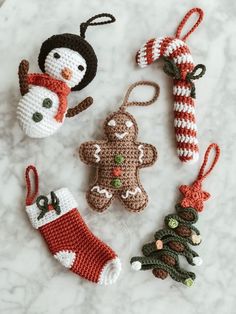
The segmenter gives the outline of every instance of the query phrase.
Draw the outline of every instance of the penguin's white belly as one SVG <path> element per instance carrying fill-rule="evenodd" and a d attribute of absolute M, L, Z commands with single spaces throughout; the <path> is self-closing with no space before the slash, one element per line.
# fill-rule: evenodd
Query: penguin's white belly
<path fill-rule="evenodd" d="M 32 86 L 27 94 L 22 97 L 18 105 L 17 112 L 17 117 L 21 126 L 23 130 L 28 136 L 36 138 L 43 138 L 48 136 L 54 133 L 64 122 L 57 122 L 54 118 L 58 110 L 59 104 L 59 99 L 57 94 L 43 87 L 36 86 Z"/>

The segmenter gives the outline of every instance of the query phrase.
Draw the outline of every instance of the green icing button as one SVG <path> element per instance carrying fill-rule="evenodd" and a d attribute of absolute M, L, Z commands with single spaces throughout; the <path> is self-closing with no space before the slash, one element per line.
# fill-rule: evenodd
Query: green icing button
<path fill-rule="evenodd" d="M 172 218 L 170 218 L 168 222 L 168 226 L 173 229 L 177 228 L 178 224 L 178 221 L 176 219 Z"/>
<path fill-rule="evenodd" d="M 49 98 L 45 98 L 43 101 L 42 106 L 46 108 L 51 108 L 52 106 L 52 100 Z"/>
<path fill-rule="evenodd" d="M 115 158 L 115 163 L 119 165 L 123 163 L 125 158 L 121 155 L 116 155 Z"/>
<path fill-rule="evenodd" d="M 191 278 L 187 278 L 186 280 L 185 278 L 184 284 L 189 287 L 191 287 L 192 286 L 194 282 Z"/>
<path fill-rule="evenodd" d="M 120 188 L 122 185 L 122 184 L 121 180 L 117 178 L 117 179 L 112 180 L 111 185 L 112 183 L 112 186 L 116 188 Z"/>

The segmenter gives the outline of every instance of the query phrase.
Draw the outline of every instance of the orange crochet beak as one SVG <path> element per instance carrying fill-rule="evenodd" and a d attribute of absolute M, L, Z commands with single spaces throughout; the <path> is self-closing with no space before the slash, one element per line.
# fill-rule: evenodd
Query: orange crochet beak
<path fill-rule="evenodd" d="M 61 74 L 62 77 L 67 80 L 70 80 L 72 76 L 72 70 L 66 67 L 62 69 Z"/>

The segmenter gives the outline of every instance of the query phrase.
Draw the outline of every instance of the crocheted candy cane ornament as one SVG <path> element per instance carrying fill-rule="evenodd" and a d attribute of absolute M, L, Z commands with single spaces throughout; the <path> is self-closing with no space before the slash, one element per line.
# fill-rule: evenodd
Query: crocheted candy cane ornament
<path fill-rule="evenodd" d="M 48 196 L 41 195 L 37 197 L 38 193 L 38 176 L 36 168 L 31 165 L 26 168 L 25 176 L 27 189 L 26 204 L 26 211 L 34 228 L 38 229 L 45 240 L 53 256 L 66 268 L 86 279 L 96 283 L 106 285 L 114 283 L 117 279 L 121 270 L 121 263 L 115 252 L 108 246 L 91 233 L 77 209 L 77 203 L 70 191 L 66 187 L 52 192 Z M 35 188 L 32 192 L 32 183 L 30 179 L 30 172 L 32 172 Z"/>
<path fill-rule="evenodd" d="M 18 74 L 19 76 L 20 89 L 22 96 L 17 109 L 17 116 L 19 123 L 23 130 L 28 136 L 36 138 L 44 138 L 56 132 L 63 124 L 65 117 L 73 117 L 90 106 L 93 100 L 90 96 L 73 108 L 68 109 L 67 102 L 67 96 L 72 91 L 80 90 L 86 86 L 94 79 L 97 69 L 97 57 L 92 47 L 85 39 L 85 35 L 86 29 L 90 26 L 101 25 L 115 22 L 115 18 L 109 14 L 103 13 L 90 18 L 87 22 L 80 24 L 80 36 L 68 33 L 55 35 L 49 38 L 42 44 L 38 60 L 39 66 L 44 74 L 34 73 L 28 75 L 29 67 L 29 63 L 25 60 L 21 61 Z M 99 21 L 100 18 L 108 18 L 105 20 Z"/>
<path fill-rule="evenodd" d="M 100 141 L 90 141 L 82 144 L 79 151 L 81 160 L 86 164 L 95 166 L 97 170 L 95 181 L 89 189 L 87 193 L 87 199 L 90 206 L 96 211 L 101 212 L 105 210 L 110 206 L 113 199 L 117 197 L 129 211 L 138 212 L 142 210 L 147 206 L 148 200 L 148 196 L 140 181 L 139 174 L 139 169 L 150 166 L 157 160 L 157 153 L 155 147 L 149 144 L 137 141 L 138 128 L 137 123 L 132 115 L 126 112 L 127 106 L 146 106 L 155 102 L 159 94 L 159 85 L 153 82 L 141 81 L 131 85 L 127 92 L 122 105 L 117 112 L 114 112 L 107 117 L 104 124 L 105 139 Z M 130 94 L 134 88 L 141 85 L 153 86 L 155 92 L 153 97 L 148 101 L 140 102 L 134 101 L 130 102 L 129 99 Z"/>
<path fill-rule="evenodd" d="M 189 48 L 185 42 L 190 35 L 200 24 L 203 18 L 203 11 L 199 8 L 192 8 L 185 16 L 177 29 L 175 36 L 150 39 L 137 53 L 136 60 L 140 67 L 144 67 L 163 57 L 165 62 L 164 69 L 165 73 L 173 77 L 174 83 L 173 91 L 174 99 L 174 123 L 177 145 L 177 152 L 179 159 L 183 162 L 193 162 L 197 160 L 199 156 L 195 110 L 195 86 L 193 81 L 203 76 L 205 72 L 205 66 L 201 64 L 195 65 Z M 196 12 L 199 16 L 197 21 L 192 28 L 188 31 L 186 35 L 181 37 L 182 30 L 189 17 Z"/>
<path fill-rule="evenodd" d="M 204 161 L 201 167 L 197 178 L 191 186 L 181 185 L 179 189 L 184 196 L 181 202 L 175 206 L 176 210 L 176 214 L 167 215 L 165 218 L 165 227 L 155 233 L 154 241 L 143 246 L 142 250 L 144 257 L 133 257 L 131 260 L 132 269 L 137 270 L 145 270 L 152 269 L 154 276 L 161 279 L 165 279 L 169 275 L 176 281 L 181 282 L 188 286 L 192 285 L 196 277 L 194 273 L 183 269 L 180 267 L 179 256 L 184 256 L 189 264 L 195 266 L 199 266 L 202 264 L 202 260 L 195 251 L 190 248 L 189 245 L 195 246 L 200 244 L 202 240 L 199 230 L 194 225 L 198 219 L 198 213 L 203 210 L 203 202 L 210 198 L 210 194 L 207 192 L 202 190 L 202 182 L 210 173 L 213 169 L 219 158 L 220 153 L 220 149 L 217 144 L 211 144 L 208 148 L 205 154 Z M 208 160 L 209 154 L 211 150 L 215 150 L 215 157 L 210 168 L 205 172 L 206 165 Z"/>

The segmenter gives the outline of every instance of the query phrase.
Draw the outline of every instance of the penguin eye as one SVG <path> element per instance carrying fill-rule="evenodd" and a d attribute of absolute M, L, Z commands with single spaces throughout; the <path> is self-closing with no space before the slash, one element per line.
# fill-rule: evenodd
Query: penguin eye
<path fill-rule="evenodd" d="M 54 58 L 59 59 L 60 57 L 60 56 L 56 51 L 53 55 Z"/>
<path fill-rule="evenodd" d="M 82 71 L 84 70 L 84 66 L 83 65 L 79 65 L 78 68 L 81 72 Z"/>

